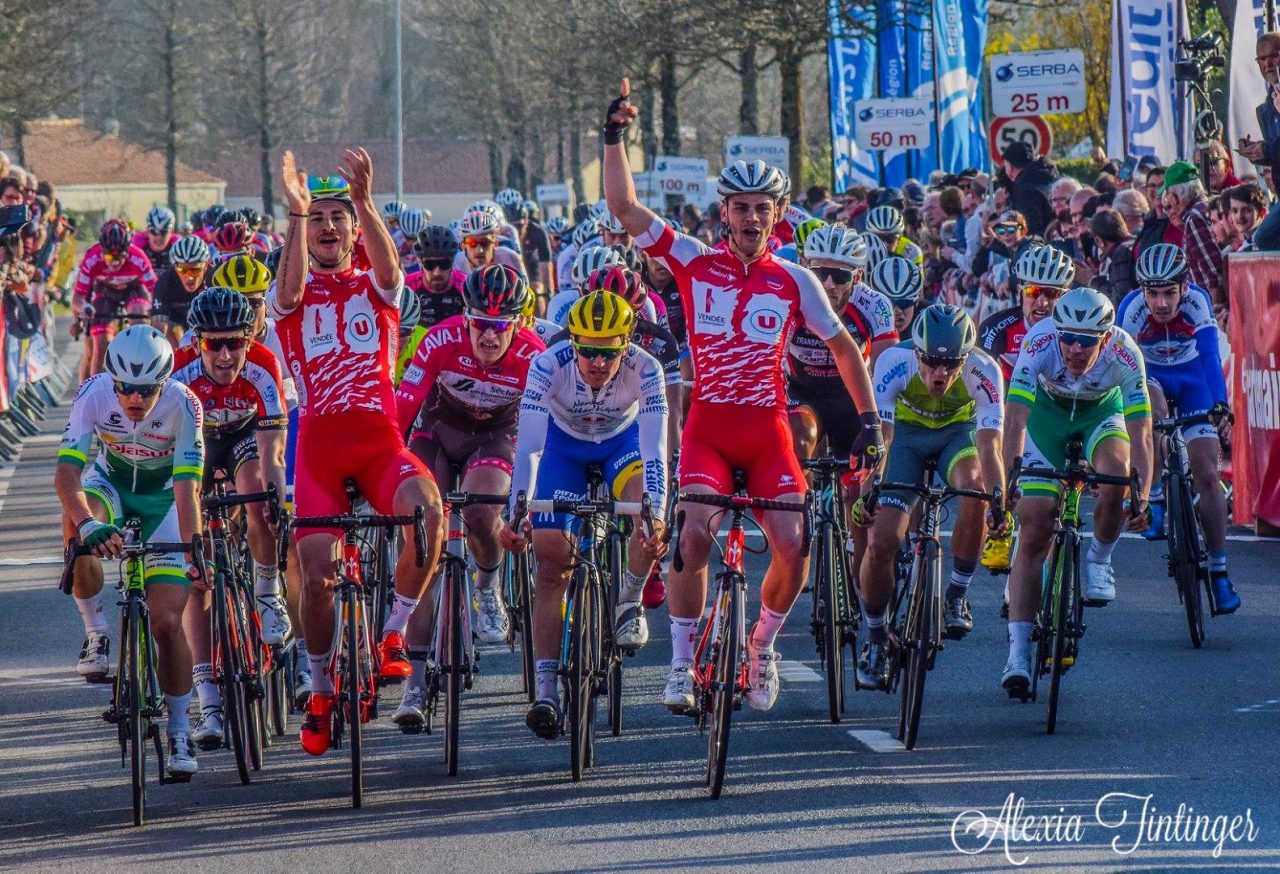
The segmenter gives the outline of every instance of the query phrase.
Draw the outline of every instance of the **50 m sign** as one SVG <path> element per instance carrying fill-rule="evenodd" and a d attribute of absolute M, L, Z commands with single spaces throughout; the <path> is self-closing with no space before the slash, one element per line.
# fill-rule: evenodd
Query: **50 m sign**
<path fill-rule="evenodd" d="M 926 99 L 906 98 L 881 98 L 856 101 L 855 107 L 855 140 L 860 148 L 870 150 L 921 149 L 931 145 L 934 118 L 931 101 Z"/>

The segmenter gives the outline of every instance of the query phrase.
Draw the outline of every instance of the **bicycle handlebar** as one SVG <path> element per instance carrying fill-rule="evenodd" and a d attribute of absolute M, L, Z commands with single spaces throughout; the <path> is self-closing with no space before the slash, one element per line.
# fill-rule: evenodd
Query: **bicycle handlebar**
<path fill-rule="evenodd" d="M 267 502 L 269 506 L 270 517 L 275 522 L 279 522 L 281 515 L 281 510 L 278 493 L 274 483 L 269 483 L 266 491 L 257 493 L 233 494 L 219 496 L 215 494 L 211 494 L 202 498 L 202 505 L 206 512 L 212 510 L 245 505 L 253 503 Z"/>
<path fill-rule="evenodd" d="M 191 542 L 163 542 L 159 541 L 125 542 L 121 555 L 113 558 L 122 561 L 135 560 L 151 554 L 189 553 L 202 558 L 203 550 L 200 535 L 196 533 Z M 96 548 L 82 545 L 77 537 L 73 537 L 68 540 L 64 553 L 64 568 L 58 584 L 59 590 L 68 595 L 72 594 L 74 566 L 77 558 L 89 555 L 96 555 Z"/>
<path fill-rule="evenodd" d="M 739 508 L 745 510 L 770 510 L 802 512 L 807 511 L 807 503 L 757 498 L 744 495 L 725 495 L 713 493 L 693 493 L 681 492 L 677 497 L 679 502 L 700 504 L 730 509 Z"/>
<path fill-rule="evenodd" d="M 1110 485 L 1127 487 L 1129 492 L 1130 516 L 1137 517 L 1138 495 L 1140 480 L 1137 469 L 1131 469 L 1129 477 L 1125 477 L 1092 472 L 1079 467 L 1072 467 L 1065 471 L 1040 466 L 1022 467 L 1022 457 L 1018 456 L 1010 473 L 1010 487 L 1015 488 L 1022 477 L 1027 476 L 1058 481 L 1070 486 L 1081 485 Z"/>
<path fill-rule="evenodd" d="M 847 459 L 842 460 L 830 457 L 806 460 L 802 460 L 801 465 L 803 469 L 821 472 L 845 472 L 849 471 L 851 467 Z"/>
<path fill-rule="evenodd" d="M 505 506 L 510 498 L 506 495 L 460 492 L 448 492 L 442 496 L 442 501 L 452 508 L 461 508 L 474 505 L 494 505 Z"/>
<path fill-rule="evenodd" d="M 288 526 L 281 529 L 281 541 L 287 549 L 287 532 L 301 528 L 337 528 L 348 534 L 360 529 L 371 528 L 383 528 L 392 529 L 403 526 L 413 525 L 416 566 L 424 567 L 426 554 L 425 509 L 421 506 L 417 506 L 411 515 L 395 515 L 361 514 L 352 513 L 328 516 L 295 517 L 290 520 Z"/>

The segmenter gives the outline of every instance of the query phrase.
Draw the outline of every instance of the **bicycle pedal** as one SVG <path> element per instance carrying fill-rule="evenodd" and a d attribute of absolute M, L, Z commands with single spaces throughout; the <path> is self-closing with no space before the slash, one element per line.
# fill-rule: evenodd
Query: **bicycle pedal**
<path fill-rule="evenodd" d="M 108 684 L 114 682 L 114 677 L 106 673 L 100 674 L 84 675 L 84 679 L 87 684 L 95 685 L 100 684 Z"/>
<path fill-rule="evenodd" d="M 192 774 L 177 774 L 165 773 L 161 779 L 162 784 L 186 784 L 191 782 Z"/>
<path fill-rule="evenodd" d="M 1093 600 L 1082 598 L 1082 604 L 1087 607 L 1100 608 L 1108 606 L 1112 601 L 1107 600 Z"/>

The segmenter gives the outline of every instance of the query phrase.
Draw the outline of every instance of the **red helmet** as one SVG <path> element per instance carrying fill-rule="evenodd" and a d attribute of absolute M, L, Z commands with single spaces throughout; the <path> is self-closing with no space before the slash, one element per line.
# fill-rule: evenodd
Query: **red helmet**
<path fill-rule="evenodd" d="M 466 279 L 463 289 L 463 296 L 467 310 L 474 315 L 493 317 L 513 317 L 519 315 L 523 310 L 529 290 L 527 283 L 511 268 L 504 265 L 493 264 L 473 271 Z"/>
<path fill-rule="evenodd" d="M 110 219 L 103 224 L 98 235 L 98 241 L 104 253 L 114 256 L 120 256 L 127 252 L 130 245 L 131 235 L 127 225 L 124 221 L 117 219 Z"/>
<path fill-rule="evenodd" d="M 585 293 L 603 290 L 616 294 L 623 298 L 637 311 L 641 309 L 647 299 L 647 289 L 636 272 L 619 266 L 609 266 L 594 272 L 589 276 L 585 288 Z"/>
<path fill-rule="evenodd" d="M 253 240 L 247 224 L 239 221 L 222 224 L 214 234 L 213 243 L 221 253 L 235 252 L 245 249 Z"/>

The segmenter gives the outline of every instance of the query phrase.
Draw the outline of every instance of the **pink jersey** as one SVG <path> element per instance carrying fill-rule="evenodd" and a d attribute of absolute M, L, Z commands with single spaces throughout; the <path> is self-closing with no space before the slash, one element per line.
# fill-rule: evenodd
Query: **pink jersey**
<path fill-rule="evenodd" d="M 438 324 L 427 333 L 406 370 L 396 394 L 400 430 L 404 433 L 413 423 L 430 394 L 436 396 L 431 412 L 436 416 L 450 414 L 480 429 L 478 422 L 492 420 L 503 423 L 514 420 L 523 392 L 530 362 L 547 347 L 531 329 L 518 329 L 505 355 L 490 367 L 482 367 L 474 356 L 469 330 L 462 316 L 455 316 Z"/>
<path fill-rule="evenodd" d="M 789 328 L 801 316 L 808 330 L 825 342 L 843 329 L 817 279 L 804 268 L 773 257 L 769 252 L 747 265 L 731 252 L 711 248 L 691 236 L 677 233 L 659 219 L 635 241 L 647 254 L 660 260 L 675 277 L 685 312 L 695 375 L 692 399 L 709 403 L 785 409 L 786 399 L 782 365 Z"/>
<path fill-rule="evenodd" d="M 294 310 L 282 310 L 274 287 L 268 296 L 269 313 L 275 320 L 289 371 L 295 382 L 301 419 L 359 411 L 391 414 L 396 405 L 393 379 L 398 332 L 398 311 L 396 305 L 401 286 L 386 291 L 377 287 L 371 273 L 353 269 L 337 274 L 308 274 L 302 301 Z"/>
<path fill-rule="evenodd" d="M 404 282 L 406 287 L 417 292 L 428 293 L 425 284 L 424 270 L 416 270 L 410 273 L 406 273 Z M 452 287 L 460 294 L 468 274 L 455 269 L 451 273 Z"/>
<path fill-rule="evenodd" d="M 76 298 L 87 298 L 96 285 L 120 289 L 139 283 L 148 293 L 154 288 L 157 279 L 150 261 L 143 250 L 135 246 L 130 246 L 123 262 L 116 266 L 108 265 L 100 244 L 94 244 L 87 251 L 81 263 L 74 292 Z"/>

